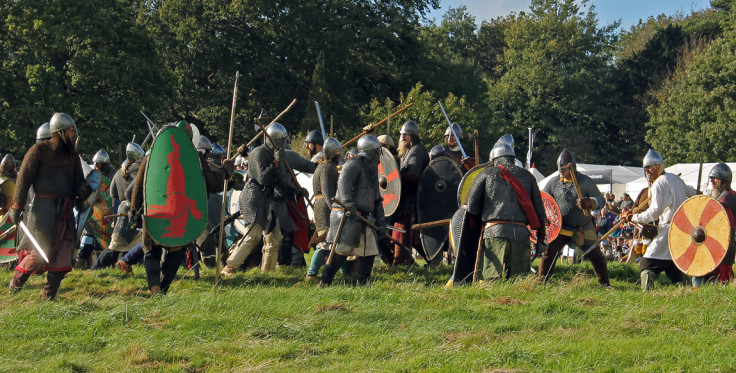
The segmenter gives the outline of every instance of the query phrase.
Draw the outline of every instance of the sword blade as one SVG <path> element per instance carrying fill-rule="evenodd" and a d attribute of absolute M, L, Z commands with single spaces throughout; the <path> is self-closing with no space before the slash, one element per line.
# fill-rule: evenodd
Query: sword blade
<path fill-rule="evenodd" d="M 438 103 L 448 123 L 450 129 L 463 155 L 463 158 L 467 158 L 467 155 L 461 143 L 461 141 L 454 129 L 450 120 L 441 102 L 439 100 Z"/>
<path fill-rule="evenodd" d="M 325 127 L 320 107 L 319 103 L 316 101 L 314 101 L 320 124 L 320 127 L 322 132 L 323 140 L 327 140 L 327 134 L 325 130 Z"/>
<path fill-rule="evenodd" d="M 40 246 L 36 240 L 27 228 L 23 221 L 20 221 L 18 224 L 24 232 L 31 242 L 34 247 L 40 254 L 47 264 L 49 263 L 49 260 L 47 256 L 44 251 L 40 248 Z"/>
<path fill-rule="evenodd" d="M 407 232 L 403 229 L 397 228 L 392 226 L 388 226 L 387 224 L 386 228 L 390 229 L 388 230 L 396 231 L 401 233 L 405 233 Z"/>

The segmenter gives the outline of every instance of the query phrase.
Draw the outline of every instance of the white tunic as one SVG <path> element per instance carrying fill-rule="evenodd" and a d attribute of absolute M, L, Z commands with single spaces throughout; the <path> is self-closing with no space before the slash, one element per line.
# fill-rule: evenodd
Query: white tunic
<path fill-rule="evenodd" d="M 631 221 L 637 223 L 652 223 L 659 218 L 658 233 L 647 249 L 643 257 L 655 259 L 671 260 L 668 244 L 668 233 L 673 216 L 681 204 L 690 196 L 695 194 L 694 188 L 688 186 L 676 175 L 669 173 L 665 173 L 657 178 L 649 189 L 649 206 L 646 211 L 632 215 Z"/>

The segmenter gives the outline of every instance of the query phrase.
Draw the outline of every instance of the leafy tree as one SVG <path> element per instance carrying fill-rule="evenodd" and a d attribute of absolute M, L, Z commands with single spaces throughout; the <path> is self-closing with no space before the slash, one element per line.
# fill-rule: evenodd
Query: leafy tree
<path fill-rule="evenodd" d="M 13 152 L 18 159 L 34 141 L 36 128 L 50 118 L 54 111 L 66 112 L 76 120 L 81 137 L 80 150 L 90 155 L 100 147 L 106 147 L 113 157 L 119 143 L 127 142 L 145 126 L 138 111 L 142 108 L 156 108 L 167 93 L 161 89 L 161 76 L 155 67 L 159 64 L 150 36 L 135 23 L 135 2 L 120 0 L 83 0 L 72 2 L 53 0 L 46 1 L 30 0 L 0 0 L 0 51 L 0 71 L 4 79 L 0 83 L 0 119 L 2 123 L 0 145 L 3 152 Z"/>

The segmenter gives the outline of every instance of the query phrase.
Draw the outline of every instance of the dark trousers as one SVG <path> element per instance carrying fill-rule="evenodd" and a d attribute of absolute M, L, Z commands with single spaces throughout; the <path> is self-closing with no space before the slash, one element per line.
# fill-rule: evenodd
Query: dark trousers
<path fill-rule="evenodd" d="M 670 279 L 673 284 L 681 283 L 683 280 L 682 272 L 677 267 L 672 260 L 667 260 L 648 258 L 642 257 L 639 263 L 640 271 L 648 270 L 652 271 L 657 275 L 664 271 L 666 276 Z"/>
<path fill-rule="evenodd" d="M 539 280 L 546 281 L 553 275 L 557 257 L 564 246 L 571 242 L 571 237 L 562 235 L 558 235 L 556 239 L 550 243 L 546 252 L 541 255 L 538 276 Z M 588 253 L 586 257 L 591 263 L 597 279 L 600 285 L 610 285 L 606 260 L 599 248 L 595 248 Z M 585 240 L 583 247 L 586 251 L 595 241 Z"/>
<path fill-rule="evenodd" d="M 186 256 L 186 250 L 182 249 L 175 251 L 169 251 L 158 245 L 153 245 L 150 251 L 144 255 L 144 264 L 146 271 L 149 289 L 154 286 L 160 286 L 161 292 L 165 294 L 174 279 L 179 267 L 181 266 Z M 166 250 L 166 255 L 162 261 L 163 251 Z"/>
<path fill-rule="evenodd" d="M 122 257 L 122 261 L 129 265 L 133 265 L 138 263 L 142 260 L 144 256 L 144 252 L 142 247 L 142 243 L 140 243 L 135 246 L 127 253 Z"/>
<path fill-rule="evenodd" d="M 106 249 L 100 253 L 97 258 L 96 262 L 92 265 L 91 270 L 104 269 L 102 268 L 114 267 L 118 260 L 126 253 L 114 251 Z"/>
<path fill-rule="evenodd" d="M 331 264 L 325 265 L 321 279 L 322 283 L 329 285 L 333 282 L 336 271 L 347 261 L 347 256 L 335 253 Z M 359 285 L 364 285 L 369 281 L 373 266 L 373 256 L 358 257 L 358 268 L 357 272 Z"/>

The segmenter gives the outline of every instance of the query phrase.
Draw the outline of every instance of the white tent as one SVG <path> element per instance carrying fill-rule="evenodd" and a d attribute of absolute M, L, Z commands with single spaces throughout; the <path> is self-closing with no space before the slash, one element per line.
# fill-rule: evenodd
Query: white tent
<path fill-rule="evenodd" d="M 618 197 L 622 194 L 628 191 L 627 187 L 628 183 L 641 177 L 644 175 L 643 168 L 639 167 L 634 167 L 615 165 L 601 165 L 577 163 L 577 168 L 581 173 L 588 174 L 595 180 L 600 176 L 606 173 L 610 172 L 610 181 L 604 184 L 596 184 L 602 193 L 613 193 Z M 540 190 L 544 188 L 549 181 L 554 177 L 558 177 L 558 172 L 556 171 L 538 183 Z M 635 193 L 632 197 L 633 199 L 636 195 Z"/>
<path fill-rule="evenodd" d="M 680 176 L 685 183 L 690 186 L 697 189 L 699 168 L 699 163 L 680 163 L 666 168 L 666 172 L 672 173 Z M 627 183 L 626 188 L 627 192 L 634 198 L 640 193 L 642 189 L 646 188 L 648 184 L 645 177 L 643 176 Z M 707 194 L 710 190 L 710 185 L 708 176 L 712 167 L 718 163 L 704 163 L 701 179 L 701 191 Z M 730 163 L 726 163 L 733 172 L 736 172 L 736 162 L 732 162 Z"/>

